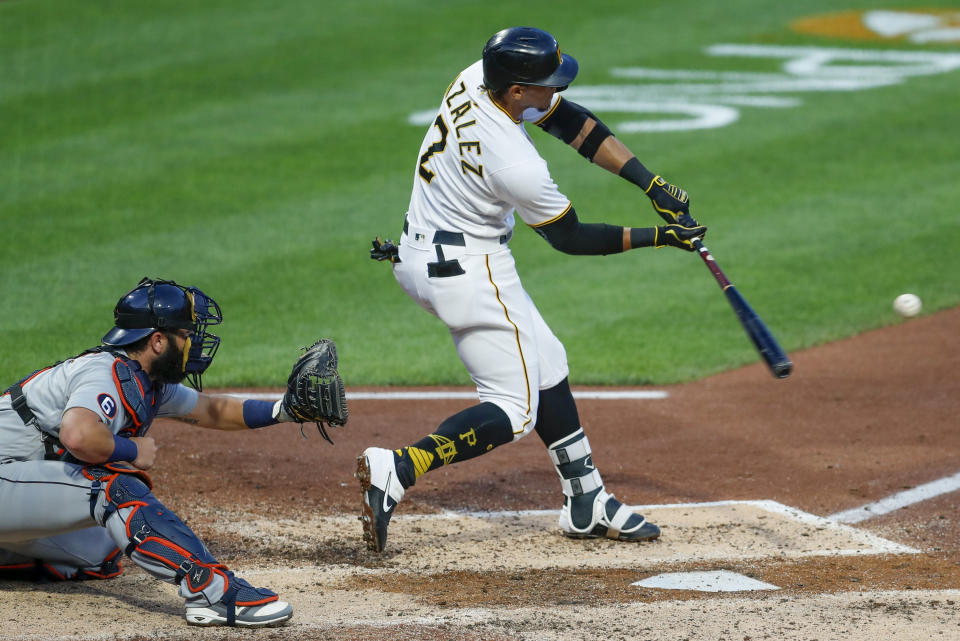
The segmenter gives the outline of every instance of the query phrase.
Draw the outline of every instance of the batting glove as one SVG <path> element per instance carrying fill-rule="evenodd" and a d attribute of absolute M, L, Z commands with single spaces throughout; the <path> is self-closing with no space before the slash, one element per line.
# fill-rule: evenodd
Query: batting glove
<path fill-rule="evenodd" d="M 669 224 L 674 224 L 678 223 L 685 227 L 696 227 L 699 223 L 689 214 L 689 196 L 683 189 L 666 182 L 659 176 L 655 176 L 650 185 L 645 191 L 652 202 L 654 208 L 661 217 Z"/>
<path fill-rule="evenodd" d="M 654 247 L 658 247 L 670 246 L 679 248 L 691 252 L 696 250 L 693 244 L 693 240 L 702 239 L 707 231 L 707 227 L 699 225 L 689 227 L 678 224 L 671 224 L 655 227 Z"/>
<path fill-rule="evenodd" d="M 370 258 L 378 261 L 382 261 L 386 260 L 392 263 L 401 263 L 398 255 L 399 247 L 392 241 L 388 239 L 382 241 L 378 235 L 372 242 L 372 248 L 370 251 Z"/>

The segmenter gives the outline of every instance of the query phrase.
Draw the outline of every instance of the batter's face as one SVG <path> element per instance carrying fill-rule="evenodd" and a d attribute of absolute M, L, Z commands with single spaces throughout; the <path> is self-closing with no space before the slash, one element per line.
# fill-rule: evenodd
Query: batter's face
<path fill-rule="evenodd" d="M 523 85 L 524 95 L 524 108 L 534 108 L 541 111 L 545 111 L 549 110 L 551 101 L 553 96 L 557 91 L 556 87 L 546 87 L 530 85 Z"/>

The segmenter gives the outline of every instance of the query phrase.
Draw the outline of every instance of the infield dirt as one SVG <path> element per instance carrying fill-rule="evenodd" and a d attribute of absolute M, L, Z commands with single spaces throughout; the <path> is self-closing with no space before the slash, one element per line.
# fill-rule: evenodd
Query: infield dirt
<path fill-rule="evenodd" d="M 216 556 L 254 583 L 271 587 L 294 604 L 296 615 L 287 627 L 259 632 L 187 628 L 173 587 L 158 583 L 127 561 L 125 575 L 111 581 L 38 585 L 1 581 L 0 639 L 210 638 L 559 640 L 601 637 L 612 639 L 795 639 L 960 638 L 960 540 L 957 491 L 846 528 L 812 518 L 798 520 L 763 508 L 773 501 L 822 518 L 958 472 L 960 381 L 954 370 L 960 339 L 960 309 L 954 309 L 795 354 L 795 375 L 776 381 L 759 364 L 690 384 L 665 387 L 670 396 L 661 400 L 580 400 L 578 408 L 609 490 L 662 526 L 662 540 L 647 544 L 565 540 L 554 524 L 560 497 L 557 477 L 536 435 L 500 448 L 486 456 L 424 476 L 400 504 L 384 555 L 365 550 L 357 521 L 359 490 L 352 477 L 355 456 L 370 444 L 394 448 L 417 439 L 470 401 L 352 400 L 350 425 L 335 431 L 333 448 L 307 429 L 307 441 L 293 424 L 233 436 L 162 420 L 152 429 L 162 448 L 153 475 L 156 495 L 199 532 Z M 727 570 L 773 584 L 779 590 L 731 593 L 643 588 L 631 584 L 660 572 Z M 524 510 L 495 518 L 466 511 Z M 665 506 L 722 501 L 715 506 Z"/>

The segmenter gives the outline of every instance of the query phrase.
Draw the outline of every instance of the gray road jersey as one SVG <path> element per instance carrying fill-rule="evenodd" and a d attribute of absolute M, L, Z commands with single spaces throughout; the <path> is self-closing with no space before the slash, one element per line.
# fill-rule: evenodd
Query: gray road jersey
<path fill-rule="evenodd" d="M 63 412 L 74 407 L 85 408 L 97 414 L 113 433 L 117 433 L 128 424 L 128 416 L 120 399 L 112 368 L 115 357 L 109 353 L 92 353 L 70 359 L 36 375 L 23 386 L 24 395 L 40 426 L 46 432 L 58 438 Z M 12 409 L 10 395 L 0 396 L 0 464 L 14 460 L 35 460 L 43 458 L 44 450 L 39 431 L 31 426 L 25 426 L 20 416 Z M 197 404 L 197 391 L 182 385 L 165 385 L 159 404 L 158 417 L 187 415 Z"/>

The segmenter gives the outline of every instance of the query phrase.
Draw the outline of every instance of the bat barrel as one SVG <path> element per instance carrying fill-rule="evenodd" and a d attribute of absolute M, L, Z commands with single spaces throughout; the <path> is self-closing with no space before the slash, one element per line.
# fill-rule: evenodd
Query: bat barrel
<path fill-rule="evenodd" d="M 786 378 L 792 373 L 793 364 L 762 320 L 727 278 L 707 248 L 700 240 L 696 239 L 693 244 L 701 258 L 710 271 L 725 294 L 743 328 L 773 375 L 778 378 Z"/>
<path fill-rule="evenodd" d="M 730 285 L 724 291 L 729 302 L 745 331 L 773 375 L 778 378 L 787 378 L 791 373 L 794 365 L 772 334 L 764 322 L 741 295 L 735 286 Z"/>

